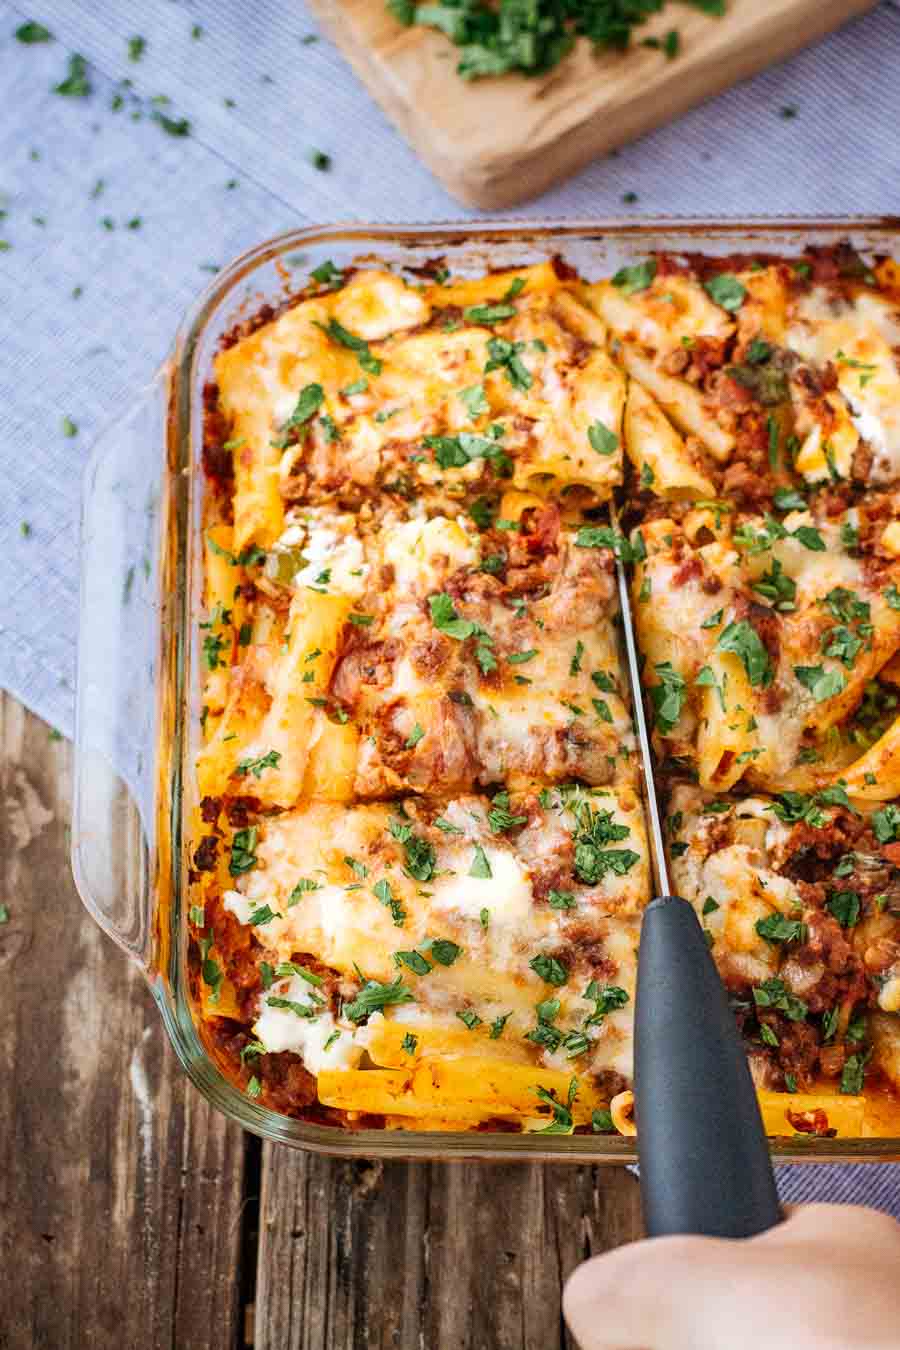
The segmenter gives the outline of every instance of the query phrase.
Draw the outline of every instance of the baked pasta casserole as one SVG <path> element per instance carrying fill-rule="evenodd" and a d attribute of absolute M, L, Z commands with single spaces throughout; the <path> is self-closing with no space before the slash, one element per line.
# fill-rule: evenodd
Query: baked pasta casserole
<path fill-rule="evenodd" d="M 417 275 L 320 265 L 301 294 L 240 324 L 224 340 L 205 396 L 204 612 L 197 639 L 204 681 L 191 874 L 191 979 L 204 1038 L 225 1072 L 263 1106 L 324 1124 L 415 1129 L 633 1133 L 631 1026 L 640 918 L 652 886 L 628 683 L 619 652 L 616 558 L 628 566 L 675 888 L 696 906 L 744 1036 L 770 1133 L 891 1133 L 900 1052 L 900 268 L 841 247 L 796 258 L 652 255 L 596 283 L 558 261 L 474 278 L 452 278 L 437 260 Z"/>

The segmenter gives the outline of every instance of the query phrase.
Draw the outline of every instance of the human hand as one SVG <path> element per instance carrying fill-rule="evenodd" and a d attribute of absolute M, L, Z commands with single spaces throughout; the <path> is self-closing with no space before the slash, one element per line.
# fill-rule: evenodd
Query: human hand
<path fill-rule="evenodd" d="M 631 1244 L 583 1263 L 569 1278 L 563 1296 L 564 1317 L 582 1350 L 897 1350 L 900 1345 L 900 1226 L 890 1217 L 862 1207 L 816 1204 L 796 1208 L 783 1223 L 757 1237 L 741 1241 L 681 1236 L 658 1238 Z"/>

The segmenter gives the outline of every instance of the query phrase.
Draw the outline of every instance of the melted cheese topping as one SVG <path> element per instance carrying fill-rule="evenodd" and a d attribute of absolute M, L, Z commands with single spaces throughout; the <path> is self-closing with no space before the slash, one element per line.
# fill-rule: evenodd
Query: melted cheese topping
<path fill-rule="evenodd" d="M 211 508 L 202 636 L 206 741 L 198 766 L 202 804 L 192 874 L 207 926 L 198 935 L 204 1012 L 240 1022 L 256 1039 L 236 1071 L 265 1106 L 297 1084 L 299 1113 L 313 1094 L 297 1068 L 275 1081 L 269 1056 L 293 1055 L 316 1080 L 319 1104 L 353 1119 L 432 1129 L 488 1127 L 495 1117 L 537 1130 L 547 1124 L 547 1094 L 583 1128 L 599 1105 L 631 1133 L 632 1022 L 640 916 L 651 890 L 634 736 L 619 653 L 616 574 L 601 506 L 621 483 L 627 454 L 635 518 L 659 498 L 641 525 L 647 556 L 633 570 L 637 638 L 656 716 L 655 745 L 695 779 L 671 791 L 672 880 L 698 911 L 721 971 L 734 991 L 777 978 L 799 1000 L 817 983 L 820 963 L 787 955 L 778 925 L 815 925 L 795 863 L 804 830 L 779 820 L 768 792 L 820 793 L 827 788 L 876 761 L 871 800 L 892 770 L 893 732 L 878 727 L 874 758 L 859 759 L 871 723 L 852 719 L 883 696 L 872 682 L 900 652 L 900 513 L 891 495 L 860 490 L 900 479 L 900 316 L 882 263 L 883 290 L 854 280 L 808 285 L 780 266 L 748 270 L 723 291 L 675 267 L 587 285 L 549 264 L 481 277 L 412 284 L 376 266 L 327 282 L 216 357 L 216 376 L 235 474 L 230 500 Z M 900 1084 L 895 918 L 867 914 L 849 938 L 864 967 L 880 971 L 873 1062 Z M 772 363 L 773 389 L 742 391 L 727 363 Z M 808 490 L 809 509 L 785 512 L 748 482 Z M 759 469 L 776 420 L 778 464 Z"/>

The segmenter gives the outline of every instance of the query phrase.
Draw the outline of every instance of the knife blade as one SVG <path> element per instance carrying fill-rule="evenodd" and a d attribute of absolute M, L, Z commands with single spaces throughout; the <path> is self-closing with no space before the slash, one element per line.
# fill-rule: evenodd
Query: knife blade
<path fill-rule="evenodd" d="M 615 556 L 621 619 L 631 695 L 633 719 L 640 753 L 642 793 L 651 848 L 651 858 L 657 895 L 668 895 L 670 890 L 667 860 L 655 781 L 652 751 L 643 696 L 639 662 L 627 573 L 618 549 Z M 611 507 L 612 526 L 617 535 L 623 537 L 619 516 L 614 503 Z"/>
<path fill-rule="evenodd" d="M 632 698 L 634 724 L 640 750 L 643 792 L 657 896 L 644 911 L 639 948 L 635 1019 L 635 1108 L 645 1228 L 649 1237 L 679 1233 L 732 1238 L 752 1238 L 783 1219 L 754 1085 L 737 1027 L 704 933 L 691 904 L 671 894 L 627 575 L 619 547 L 615 552 L 623 634 Z M 623 538 L 618 512 L 610 507 L 614 531 Z"/>

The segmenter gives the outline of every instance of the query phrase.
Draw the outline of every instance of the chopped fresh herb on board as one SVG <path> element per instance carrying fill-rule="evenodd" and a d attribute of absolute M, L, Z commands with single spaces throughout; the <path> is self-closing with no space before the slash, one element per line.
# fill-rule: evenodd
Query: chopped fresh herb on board
<path fill-rule="evenodd" d="M 493 6 L 482 0 L 439 0 L 435 3 L 416 4 L 414 0 L 386 0 L 387 9 L 400 24 L 426 26 L 440 31 L 461 50 L 456 72 L 464 79 L 470 80 L 516 72 L 538 76 L 554 68 L 573 50 L 579 36 L 588 39 L 596 50 L 626 50 L 635 36 L 634 30 L 663 9 L 665 0 L 527 0 L 501 0 Z M 663 35 L 643 39 L 643 45 L 661 49 L 667 59 L 675 59 L 681 46 L 678 30 L 671 29 Z M 716 18 L 725 14 L 725 0 L 687 0 L 692 7 Z"/>

